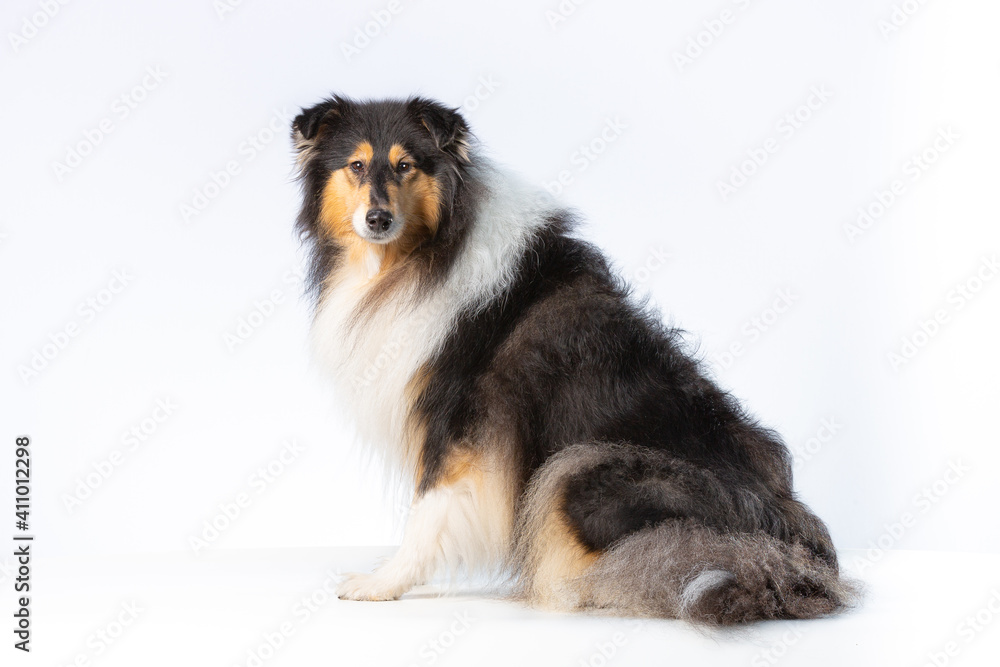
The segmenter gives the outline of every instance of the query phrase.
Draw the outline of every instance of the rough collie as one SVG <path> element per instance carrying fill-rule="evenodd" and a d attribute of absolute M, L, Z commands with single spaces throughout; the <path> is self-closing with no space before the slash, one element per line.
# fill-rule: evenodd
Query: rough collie
<path fill-rule="evenodd" d="M 836 554 L 826 527 L 793 493 L 788 451 L 776 434 L 758 425 L 731 396 L 719 389 L 687 353 L 679 334 L 638 303 L 598 249 L 574 235 L 572 213 L 482 156 L 460 113 L 425 98 L 371 101 L 332 97 L 300 113 L 292 129 L 304 195 L 297 226 L 312 251 L 311 281 L 316 301 L 311 343 L 356 421 L 359 434 L 413 489 L 413 503 L 400 549 L 373 573 L 348 575 L 337 593 L 346 600 L 393 600 L 442 571 L 483 570 L 509 574 L 520 599 L 557 610 L 596 609 L 618 614 L 680 618 L 719 625 L 770 619 L 815 617 L 835 612 L 851 600 L 851 587 L 839 577 Z"/>

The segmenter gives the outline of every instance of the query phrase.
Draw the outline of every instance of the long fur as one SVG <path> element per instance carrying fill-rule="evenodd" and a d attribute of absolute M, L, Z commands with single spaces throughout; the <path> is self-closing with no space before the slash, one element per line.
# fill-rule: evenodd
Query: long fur
<path fill-rule="evenodd" d="M 372 574 L 352 575 L 341 585 L 341 598 L 391 600 L 443 570 L 475 569 L 514 573 L 517 595 L 530 603 L 557 609 L 597 609 L 619 614 L 675 617 L 712 625 L 822 616 L 850 605 L 854 590 L 839 577 L 835 551 L 824 524 L 793 496 L 788 452 L 776 434 L 757 425 L 732 397 L 717 388 L 685 351 L 680 335 L 638 304 L 598 250 L 575 235 L 573 216 L 544 194 L 484 158 L 458 112 L 423 98 L 361 102 L 335 96 L 299 114 L 292 127 L 304 193 L 298 228 L 313 250 L 312 282 L 316 305 L 311 343 L 361 434 L 400 482 L 414 490 L 414 505 L 399 552 Z"/>

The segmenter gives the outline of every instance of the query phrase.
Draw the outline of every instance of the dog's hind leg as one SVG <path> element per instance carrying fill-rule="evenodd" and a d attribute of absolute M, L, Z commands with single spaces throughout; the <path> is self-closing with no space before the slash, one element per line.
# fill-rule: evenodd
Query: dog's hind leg
<path fill-rule="evenodd" d="M 589 605 L 590 592 L 583 575 L 605 551 L 621 539 L 642 529 L 673 518 L 698 517 L 708 521 L 738 523 L 737 503 L 716 478 L 693 466 L 633 447 L 600 443 L 570 446 L 548 460 L 533 478 L 525 496 L 519 525 L 517 558 L 523 595 L 535 604 L 556 609 L 571 609 Z"/>
<path fill-rule="evenodd" d="M 564 610 L 595 608 L 623 614 L 680 618 L 710 624 L 727 624 L 779 618 L 808 618 L 828 614 L 850 603 L 853 592 L 848 584 L 839 579 L 832 550 L 832 561 L 811 547 L 816 531 L 802 539 L 796 530 L 801 521 L 789 522 L 782 518 L 786 508 L 747 489 L 733 488 L 704 468 L 631 446 L 595 444 L 571 446 L 549 459 L 532 480 L 524 502 L 518 534 L 518 561 L 522 594 L 531 603 Z M 797 511 L 813 516 L 803 506 Z"/>

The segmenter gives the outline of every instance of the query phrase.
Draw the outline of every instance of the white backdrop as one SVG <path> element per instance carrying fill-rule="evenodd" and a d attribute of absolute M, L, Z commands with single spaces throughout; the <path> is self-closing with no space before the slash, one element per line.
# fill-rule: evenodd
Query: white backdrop
<path fill-rule="evenodd" d="M 346 3 L 238 1 L 159 3 L 10 0 L 3 10 L 0 234 L 2 438 L 33 437 L 34 531 L 54 555 L 189 550 L 196 535 L 206 548 L 387 544 L 398 538 L 399 508 L 384 497 L 377 469 L 364 471 L 349 428 L 310 363 L 305 345 L 309 314 L 297 277 L 303 258 L 291 230 L 298 200 L 287 130 L 291 116 L 333 91 L 359 97 L 424 94 L 460 107 L 489 152 L 583 213 L 585 231 L 697 346 L 718 378 L 797 451 L 796 482 L 801 495 L 829 524 L 838 546 L 996 552 L 1000 546 L 993 506 L 997 485 L 998 311 L 997 91 L 999 6 L 988 2 L 795 1 L 470 3 L 436 0 Z M 202 531 L 226 509 L 233 517 L 216 536 Z M 12 504 L 12 485 L 4 484 L 3 508 Z"/>

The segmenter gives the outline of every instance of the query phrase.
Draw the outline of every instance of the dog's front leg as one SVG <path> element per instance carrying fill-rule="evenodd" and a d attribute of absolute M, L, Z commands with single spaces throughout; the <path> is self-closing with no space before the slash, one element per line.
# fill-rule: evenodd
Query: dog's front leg
<path fill-rule="evenodd" d="M 443 558 L 443 540 L 449 528 L 450 515 L 454 515 L 457 505 L 463 503 L 462 493 L 449 487 L 432 489 L 421 496 L 414 503 L 405 529 L 402 543 L 396 554 L 371 574 L 357 573 L 347 575 L 338 588 L 338 595 L 341 599 L 358 600 L 395 600 L 413 587 L 427 581 L 434 573 Z"/>

